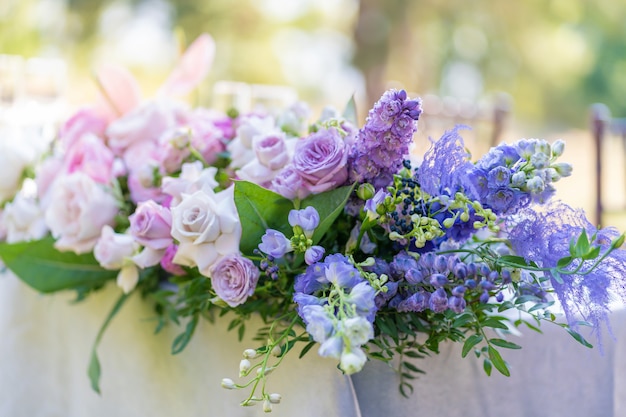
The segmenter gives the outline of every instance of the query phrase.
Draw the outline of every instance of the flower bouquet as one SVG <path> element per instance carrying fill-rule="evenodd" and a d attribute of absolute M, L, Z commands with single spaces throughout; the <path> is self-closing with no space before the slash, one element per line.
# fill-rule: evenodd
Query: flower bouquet
<path fill-rule="evenodd" d="M 420 358 L 435 352 L 444 340 L 463 343 L 462 356 L 474 352 L 487 372 L 510 373 L 500 351 L 521 347 L 506 337 L 511 329 L 520 326 L 536 331 L 543 320 L 561 326 L 583 345 L 592 347 L 577 331 L 578 325 L 592 325 L 600 333 L 613 299 L 626 300 L 626 253 L 621 247 L 625 237 L 612 228 L 599 229 L 587 221 L 583 213 L 553 199 L 555 182 L 571 174 L 571 165 L 559 161 L 565 143 L 532 139 L 498 145 L 474 162 L 463 144 L 461 125 L 447 131 L 420 159 L 410 149 L 422 110 L 421 99 L 408 97 L 406 91 L 388 90 L 373 107 L 359 129 L 353 99 L 342 113 L 327 107 L 312 123 L 306 103 L 295 103 L 287 108 L 247 113 L 190 107 L 174 100 L 194 88 L 210 67 L 213 49 L 211 38 L 204 34 L 191 45 L 154 100 L 141 101 L 135 82 L 126 72 L 111 67 L 98 74 L 105 100 L 77 112 L 63 126 L 48 152 L 34 164 L 18 164 L 24 174 L 2 196 L 0 257 L 8 269 L 33 288 L 44 293 L 72 289 L 80 300 L 115 279 L 121 295 L 97 336 L 88 370 L 93 389 L 99 391 L 100 367 L 95 350 L 105 328 L 130 295 L 139 294 L 153 305 L 159 329 L 172 322 L 183 327 L 171 346 L 174 354 L 185 349 L 200 319 L 227 320 L 242 339 L 249 317 L 259 316 L 267 326 L 253 330 L 259 344 L 243 351 L 237 378 L 222 378 L 223 388 L 247 390 L 242 405 L 260 404 L 268 412 L 281 396 L 269 390 L 268 377 L 294 348 L 302 355 L 313 349 L 347 375 L 360 371 L 368 360 L 381 360 L 397 367 L 400 393 L 409 396 L 419 368 L 405 358 Z M 563 323 L 550 309 L 556 297 L 567 319 Z"/>

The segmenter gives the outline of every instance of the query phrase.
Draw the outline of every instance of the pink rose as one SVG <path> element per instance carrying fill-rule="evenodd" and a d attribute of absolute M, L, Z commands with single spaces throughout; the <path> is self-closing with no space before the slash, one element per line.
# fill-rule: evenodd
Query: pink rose
<path fill-rule="evenodd" d="M 259 278 L 260 272 L 251 260 L 238 254 L 231 254 L 224 257 L 214 265 L 211 271 L 211 280 L 213 288 L 218 296 L 231 307 L 235 307 L 245 302 L 247 298 L 253 295 Z"/>
<path fill-rule="evenodd" d="M 225 150 L 225 135 L 224 130 L 220 128 L 214 123 L 221 122 L 214 113 L 205 109 L 197 109 L 190 120 L 189 123 L 192 138 L 191 143 L 194 148 L 200 153 L 207 164 L 212 164 L 217 160 L 218 154 Z M 231 129 L 232 131 L 232 120 L 231 123 Z"/>
<path fill-rule="evenodd" d="M 146 247 L 156 250 L 160 250 L 165 249 L 172 244 L 172 238 L 170 233 L 172 220 L 170 210 L 162 206 L 151 200 L 139 203 L 134 213 L 129 217 L 130 223 L 130 234 L 135 238 L 137 242 Z"/>
<path fill-rule="evenodd" d="M 114 155 L 111 151 L 100 138 L 91 133 L 86 133 L 72 143 L 65 156 L 65 171 L 69 174 L 76 172 L 82 172 L 86 174 L 98 183 L 107 184 L 113 179 Z"/>
<path fill-rule="evenodd" d="M 52 188 L 54 182 L 58 175 L 63 171 L 64 161 L 60 155 L 53 155 L 43 160 L 41 164 L 36 167 L 35 180 L 37 187 L 37 194 L 43 208 L 47 206 L 49 199 L 49 192 Z"/>
<path fill-rule="evenodd" d="M 59 136 L 65 148 L 69 148 L 85 134 L 93 134 L 103 138 L 107 125 L 107 120 L 99 115 L 97 113 L 94 109 L 88 108 L 83 108 L 78 111 L 69 119 L 65 123 L 60 130 Z"/>
<path fill-rule="evenodd" d="M 293 167 L 303 179 L 306 187 L 314 194 L 320 193 L 343 185 L 348 177 L 347 162 L 348 150 L 341 136 L 336 129 L 330 128 L 314 133 L 297 143 L 293 159 Z"/>
<path fill-rule="evenodd" d="M 56 238 L 55 247 L 62 251 L 73 251 L 78 254 L 85 253 L 91 251 L 99 238 L 104 225 L 112 225 L 119 209 L 118 204 L 111 191 L 96 182 L 84 173 L 78 172 L 57 178 L 50 194 L 50 204 L 45 213 L 46 223 L 52 234 Z"/>
<path fill-rule="evenodd" d="M 162 134 L 159 140 L 158 146 L 155 150 L 156 156 L 165 173 L 170 174 L 179 171 L 183 162 L 190 154 L 190 132 L 189 128 L 183 128 L 178 127 L 171 128 Z"/>
<path fill-rule="evenodd" d="M 168 246 L 165 251 L 162 258 L 161 257 L 160 263 L 161 267 L 166 271 L 174 275 L 181 276 L 186 274 L 185 270 L 181 266 L 174 263 L 173 260 L 177 252 L 178 246 L 174 244 Z"/>
<path fill-rule="evenodd" d="M 109 146 L 119 155 L 132 145 L 145 141 L 156 143 L 163 132 L 172 127 L 179 126 L 185 124 L 187 119 L 186 108 L 177 103 L 163 100 L 149 102 L 131 111 L 122 117 L 112 122 L 108 127 L 106 132 Z"/>
<path fill-rule="evenodd" d="M 134 238 L 131 235 L 115 233 L 111 226 L 107 225 L 102 227 L 101 235 L 94 248 L 94 256 L 99 263 L 101 267 L 111 270 L 117 270 L 122 268 L 126 261 L 130 259 L 138 248 Z"/>

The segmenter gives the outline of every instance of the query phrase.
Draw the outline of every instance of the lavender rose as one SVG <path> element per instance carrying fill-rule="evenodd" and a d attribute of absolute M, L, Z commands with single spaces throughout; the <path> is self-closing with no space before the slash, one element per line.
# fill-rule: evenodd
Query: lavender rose
<path fill-rule="evenodd" d="M 231 254 L 224 257 L 214 265 L 211 271 L 211 279 L 213 288 L 218 296 L 231 307 L 235 307 L 243 303 L 254 293 L 260 274 L 260 272 L 251 260 L 238 254 Z"/>
<path fill-rule="evenodd" d="M 170 233 L 171 230 L 172 218 L 170 210 L 158 204 L 152 200 L 148 200 L 138 204 L 136 211 L 129 217 L 130 223 L 130 234 L 142 245 L 157 250 L 165 249 L 172 244 L 172 237 Z"/>
<path fill-rule="evenodd" d="M 343 184 L 347 180 L 348 174 L 347 165 L 348 151 L 347 147 L 338 131 L 333 128 L 325 130 L 321 130 L 298 142 L 293 159 L 293 167 L 299 173 L 303 180 L 305 186 L 313 193 L 320 193 L 337 187 Z"/>

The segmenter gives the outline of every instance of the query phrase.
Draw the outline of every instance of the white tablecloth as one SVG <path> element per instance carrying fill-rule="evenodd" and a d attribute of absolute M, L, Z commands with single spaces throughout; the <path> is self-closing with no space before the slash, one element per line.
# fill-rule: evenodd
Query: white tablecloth
<path fill-rule="evenodd" d="M 99 328 L 120 292 L 112 285 L 79 304 L 71 305 L 72 294 L 40 295 L 5 273 L 0 280 L 0 417 L 23 417 L 248 416 L 264 415 L 260 406 L 239 407 L 245 392 L 223 390 L 219 385 L 223 376 L 236 379 L 242 350 L 254 344 L 238 342 L 235 332 L 226 332 L 226 323 L 213 324 L 201 322 L 193 340 L 180 355 L 170 355 L 171 342 L 181 329 L 172 327 L 154 336 L 154 323 L 146 320 L 153 316 L 149 305 L 135 295 L 130 299 L 106 332 L 98 351 L 102 368 L 101 397 L 91 390 L 86 372 L 91 346 Z M 296 348 L 269 380 L 270 389 L 283 395 L 283 401 L 274 408 L 273 416 L 305 416 L 378 417 L 409 416 L 484 417 L 495 416 L 520 417 L 539 416 L 626 417 L 626 313 L 621 311 L 613 316 L 614 333 L 618 341 L 606 340 L 603 353 L 582 347 L 557 326 L 543 326 L 543 336 L 528 331 L 514 341 L 525 347 L 518 351 L 503 350 L 504 357 L 511 365 L 512 376 L 507 378 L 497 374 L 485 377 L 481 363 L 473 357 L 461 358 L 459 344 L 444 344 L 439 355 L 415 363 L 428 373 L 415 382 L 415 394 L 408 400 L 398 395 L 396 374 L 383 363 L 371 362 L 350 380 L 338 371 L 333 360 L 321 358 L 313 351 L 298 361 Z"/>

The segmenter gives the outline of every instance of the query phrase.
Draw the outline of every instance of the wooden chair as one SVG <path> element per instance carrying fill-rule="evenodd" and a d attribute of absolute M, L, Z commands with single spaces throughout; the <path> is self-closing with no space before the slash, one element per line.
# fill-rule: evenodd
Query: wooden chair
<path fill-rule="evenodd" d="M 623 151 L 623 155 L 626 155 L 626 118 L 613 118 L 608 107 L 601 103 L 594 103 L 590 109 L 590 128 L 594 143 L 595 157 L 595 225 L 603 225 L 603 217 L 607 214 L 607 210 L 604 204 L 603 191 L 604 175 L 609 174 L 603 167 L 603 148 L 606 144 L 607 139 L 612 135 L 616 137 L 620 138 Z M 623 165 L 620 172 L 624 175 L 626 170 Z M 626 211 L 624 206 L 622 211 Z M 615 172 L 614 168 L 611 173 Z"/>

